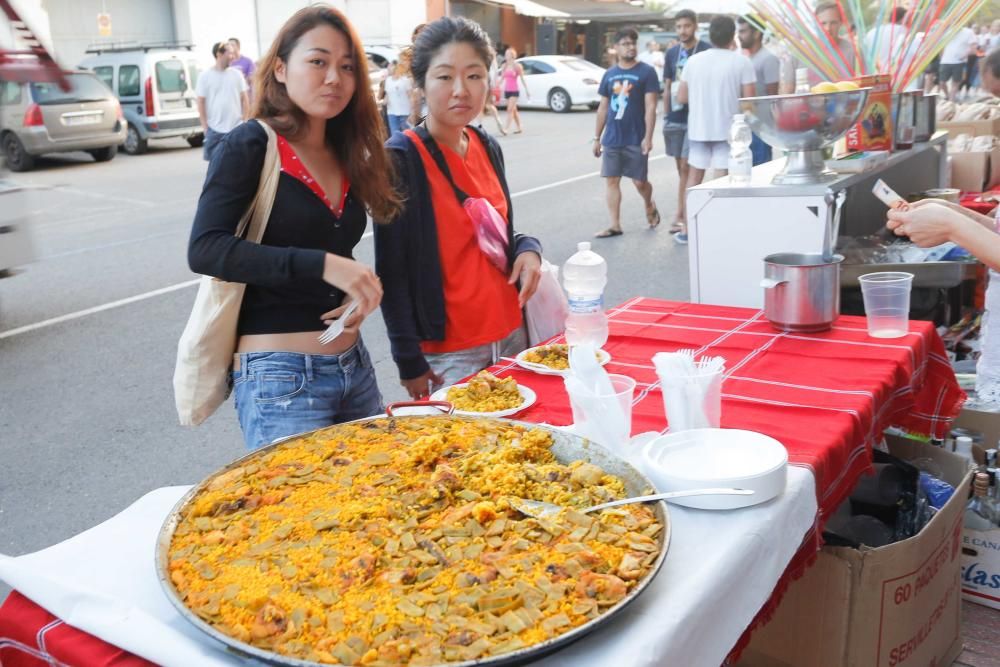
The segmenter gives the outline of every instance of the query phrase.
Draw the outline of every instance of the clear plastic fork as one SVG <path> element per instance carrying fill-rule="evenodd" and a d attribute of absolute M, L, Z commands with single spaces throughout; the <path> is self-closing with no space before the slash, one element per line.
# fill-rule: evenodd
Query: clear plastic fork
<path fill-rule="evenodd" d="M 320 335 L 318 339 L 320 343 L 324 345 L 333 341 L 343 333 L 347 322 L 350 317 L 355 311 L 359 305 L 359 301 L 352 301 L 344 313 L 339 318 L 332 322 L 328 328 Z"/>

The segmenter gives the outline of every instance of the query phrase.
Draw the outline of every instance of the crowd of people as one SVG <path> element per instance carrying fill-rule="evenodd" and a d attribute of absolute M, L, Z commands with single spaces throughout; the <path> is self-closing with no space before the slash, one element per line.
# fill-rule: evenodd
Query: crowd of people
<path fill-rule="evenodd" d="M 383 404 L 372 363 L 358 331 L 364 319 L 380 306 L 401 384 L 415 400 L 527 348 L 523 311 L 541 277 L 541 242 L 516 230 L 502 147 L 476 120 L 492 115 L 500 133 L 523 131 L 516 101 L 528 89 L 514 49 L 505 49 L 501 61 L 482 26 L 465 18 L 445 17 L 420 27 L 374 96 L 363 46 L 347 16 L 332 7 L 317 5 L 300 10 L 286 22 L 258 66 L 241 56 L 236 39 L 214 44 L 215 66 L 197 81 L 198 106 L 206 133 L 205 156 L 210 162 L 188 245 L 189 266 L 198 273 L 246 285 L 238 317 L 231 379 L 238 418 L 249 449 L 288 435 L 379 413 Z M 600 82 L 592 153 L 601 160 L 610 225 L 596 234 L 600 238 L 621 236 L 621 178 L 629 178 L 644 201 L 647 227 L 655 230 L 661 221 L 647 170 L 661 99 L 665 148 L 678 170 L 678 212 L 670 227 L 677 242 L 686 243 L 685 189 L 700 183 L 710 168 L 725 174 L 729 152 L 728 131 L 741 97 L 776 93 L 782 85 L 781 66 L 752 22 L 737 22 L 726 16 L 714 16 L 702 41 L 694 11 L 676 13 L 677 42 L 663 53 L 649 45 L 640 56 L 637 31 L 623 28 L 614 37 L 615 62 Z M 266 165 L 276 164 L 277 182 L 259 241 L 240 235 L 241 223 L 260 202 Z M 375 266 L 370 268 L 353 258 L 369 217 L 374 220 Z M 895 229 L 913 228 L 941 210 L 921 206 L 894 219 Z M 984 85 L 995 91 L 1000 76 L 1000 52 L 993 52 L 984 66 Z M 344 317 L 344 333 L 324 343 L 317 334 Z M 757 163 L 770 158 L 762 141 L 752 148 Z M 507 98 L 507 124 L 500 124 L 498 99 Z M 833 20 L 823 27 L 839 38 L 840 24 Z"/>

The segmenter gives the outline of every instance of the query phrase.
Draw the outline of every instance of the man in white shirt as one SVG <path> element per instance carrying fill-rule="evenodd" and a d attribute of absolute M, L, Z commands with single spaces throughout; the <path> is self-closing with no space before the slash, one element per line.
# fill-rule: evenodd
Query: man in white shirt
<path fill-rule="evenodd" d="M 664 64 L 664 54 L 655 40 L 649 40 L 646 45 L 647 50 L 638 56 L 637 60 L 653 67 L 657 74 L 657 79 L 662 82 L 663 78 Z"/>
<path fill-rule="evenodd" d="M 843 16 L 838 5 L 834 2 L 824 1 L 818 4 L 814 10 L 820 26 L 826 34 L 831 44 L 836 46 L 833 52 L 834 62 L 842 69 L 846 67 L 847 72 L 854 71 L 856 67 L 857 56 L 854 47 L 850 41 L 841 36 L 843 24 Z M 795 70 L 799 68 L 805 68 L 809 70 L 809 86 L 815 85 L 826 80 L 826 77 L 821 77 L 811 70 L 811 66 L 799 60 L 793 55 L 789 54 L 788 66 L 783 70 L 780 90 L 781 94 L 792 94 L 795 90 Z"/>
<path fill-rule="evenodd" d="M 971 28 L 963 27 L 945 47 L 941 55 L 939 74 L 939 82 L 945 89 L 947 97 L 951 100 L 955 100 L 966 75 L 968 57 L 975 52 L 976 44 L 976 38 Z"/>
<path fill-rule="evenodd" d="M 689 105 L 688 127 L 689 149 L 689 169 L 688 188 L 698 185 L 703 181 L 706 169 L 715 169 L 727 174 L 729 150 L 728 137 L 733 115 L 740 112 L 739 97 L 752 97 L 755 93 L 756 76 L 750 59 L 733 49 L 736 26 L 732 18 L 720 15 L 711 19 L 709 37 L 713 48 L 690 57 L 681 75 L 681 82 L 677 96 L 680 103 Z M 686 231 L 674 236 L 679 243 L 687 243 Z"/>
<path fill-rule="evenodd" d="M 756 78 L 755 96 L 765 96 L 778 94 L 780 75 L 780 61 L 776 56 L 763 46 L 763 34 L 749 21 L 742 17 L 738 19 L 738 32 L 740 43 L 753 65 Z M 753 156 L 753 162 L 754 166 L 770 161 L 772 157 L 771 147 L 754 133 L 750 149 Z"/>
<path fill-rule="evenodd" d="M 989 33 L 989 42 L 986 49 L 987 56 L 991 52 L 999 48 L 1000 48 L 1000 18 L 992 22 Z"/>
<path fill-rule="evenodd" d="M 896 67 L 898 58 L 906 40 L 907 30 L 904 24 L 907 11 L 904 7 L 896 6 L 889 17 L 890 22 L 870 29 L 866 35 L 864 41 L 865 50 L 870 52 L 877 45 L 877 51 L 875 55 L 875 71 L 879 73 L 891 73 Z M 912 57 L 912 53 L 907 53 L 906 57 Z"/>
<path fill-rule="evenodd" d="M 241 72 L 230 66 L 234 56 L 231 45 L 227 42 L 219 42 L 213 45 L 212 51 L 216 65 L 200 74 L 196 86 L 197 106 L 204 135 L 203 154 L 205 161 L 210 161 L 215 149 L 224 136 L 249 116 L 249 102 L 246 82 Z"/>

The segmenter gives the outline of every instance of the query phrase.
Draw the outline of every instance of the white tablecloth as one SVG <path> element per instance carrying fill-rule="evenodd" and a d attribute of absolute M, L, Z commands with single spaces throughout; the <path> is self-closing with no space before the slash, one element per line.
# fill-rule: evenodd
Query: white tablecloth
<path fill-rule="evenodd" d="M 789 466 L 787 489 L 781 497 L 756 507 L 726 512 L 711 512 L 670 505 L 672 538 L 663 568 L 649 588 L 615 620 L 585 638 L 536 663 L 545 667 L 684 665 L 688 667 L 718 667 L 768 597 L 815 519 L 816 509 L 814 478 L 807 469 Z M 154 568 L 155 541 L 163 520 L 188 487 L 167 487 L 151 492 L 118 515 L 88 531 L 42 551 L 15 558 L 0 555 L 0 578 L 66 623 L 152 661 L 170 667 L 238 665 L 242 662 L 188 623 L 175 610 L 161 590 Z"/>

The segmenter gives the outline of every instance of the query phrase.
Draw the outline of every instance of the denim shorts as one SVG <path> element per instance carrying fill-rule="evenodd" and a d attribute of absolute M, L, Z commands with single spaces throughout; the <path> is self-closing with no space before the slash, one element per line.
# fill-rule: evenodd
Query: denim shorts
<path fill-rule="evenodd" d="M 209 128 L 204 132 L 203 151 L 203 156 L 205 161 L 210 161 L 216 149 L 224 138 L 226 133 L 218 132 Z"/>
<path fill-rule="evenodd" d="M 671 157 L 678 158 L 687 159 L 689 154 L 689 142 L 687 136 L 687 124 L 665 122 L 663 129 L 663 135 L 666 154 Z"/>
<path fill-rule="evenodd" d="M 646 182 L 648 174 L 648 155 L 642 154 L 641 146 L 606 147 L 602 148 L 601 176 L 607 178 L 627 177 L 635 181 Z"/>
<path fill-rule="evenodd" d="M 434 386 L 433 390 L 454 384 L 498 362 L 502 356 L 514 356 L 527 348 L 527 336 L 524 326 L 519 327 L 499 341 L 457 351 L 424 355 L 432 370 L 443 379 L 442 385 Z"/>
<path fill-rule="evenodd" d="M 353 347 L 338 355 L 314 355 L 286 352 L 252 352 L 239 354 L 239 369 L 232 372 L 235 406 L 247 448 L 252 451 L 277 439 L 348 421 L 377 415 L 383 411 L 382 397 L 377 385 L 372 362 L 360 338 Z"/>

